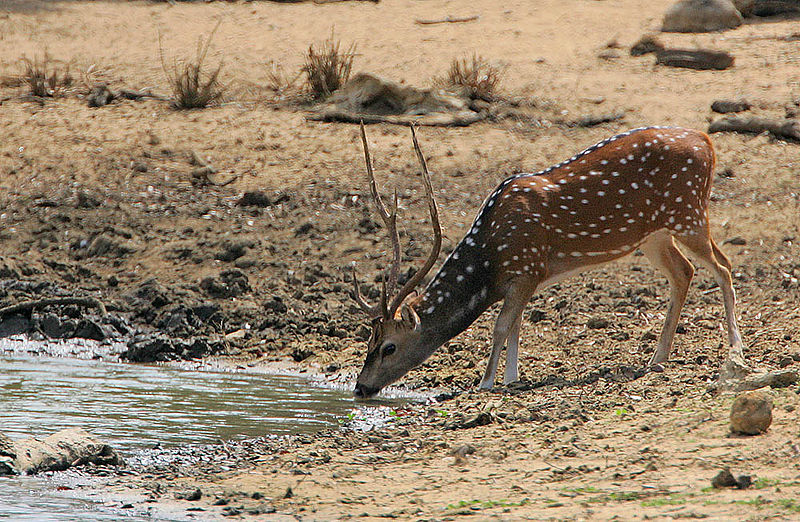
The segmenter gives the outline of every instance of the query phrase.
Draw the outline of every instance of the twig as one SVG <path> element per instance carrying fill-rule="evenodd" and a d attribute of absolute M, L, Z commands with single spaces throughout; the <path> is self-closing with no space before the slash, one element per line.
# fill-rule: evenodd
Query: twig
<path fill-rule="evenodd" d="M 454 17 L 448 16 L 444 18 L 438 19 L 415 19 L 415 23 L 422 25 L 431 25 L 445 23 L 462 23 L 467 22 L 474 21 L 479 19 L 479 15 L 472 15 L 474 16 L 460 17 Z"/>
<path fill-rule="evenodd" d="M 800 121 L 792 119 L 775 120 L 764 118 L 754 117 L 750 118 L 734 117 L 725 117 L 710 124 L 708 133 L 723 132 L 751 133 L 758 134 L 767 131 L 775 137 L 800 141 Z"/>
<path fill-rule="evenodd" d="M 37 300 L 25 301 L 9 306 L 0 309 L 0 316 L 8 315 L 28 311 L 38 307 L 76 305 L 80 306 L 97 308 L 101 315 L 106 315 L 107 311 L 105 305 L 97 299 L 92 297 L 62 297 L 60 298 L 46 298 Z"/>

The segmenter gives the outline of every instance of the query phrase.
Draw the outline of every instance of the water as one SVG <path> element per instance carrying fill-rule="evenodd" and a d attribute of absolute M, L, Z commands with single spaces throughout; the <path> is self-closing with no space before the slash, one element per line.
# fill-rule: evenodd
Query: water
<path fill-rule="evenodd" d="M 14 439 L 32 436 L 43 437 L 68 427 L 82 427 L 128 456 L 158 445 L 169 448 L 184 444 L 200 444 L 240 438 L 308 432 L 337 425 L 353 411 L 355 405 L 350 392 L 316 387 L 297 377 L 223 371 L 203 371 L 165 366 L 130 365 L 104 361 L 67 358 L 35 357 L 17 353 L 0 354 L 0 431 Z M 112 512 L 99 510 L 100 504 L 75 498 L 69 491 L 56 491 L 58 480 L 46 477 L 0 477 L 0 520 L 135 520 L 123 510 Z"/>
<path fill-rule="evenodd" d="M 196 371 L 167 366 L 134 365 L 91 360 L 52 358 L 36 358 L 0 355 L 0 405 L 1 431 L 13 438 L 47 435 L 68 427 L 82 427 L 118 449 L 132 449 L 186 443 L 207 443 L 237 438 L 316 431 L 336 424 L 354 408 L 354 401 L 349 393 L 312 386 L 298 377 L 217 371 Z"/>

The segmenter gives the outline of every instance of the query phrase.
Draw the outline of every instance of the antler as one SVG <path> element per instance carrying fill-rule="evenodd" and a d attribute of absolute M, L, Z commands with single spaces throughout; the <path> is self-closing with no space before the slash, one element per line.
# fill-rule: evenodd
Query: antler
<path fill-rule="evenodd" d="M 393 262 L 388 271 L 388 285 L 385 274 L 383 278 L 380 303 L 376 305 L 369 305 L 361 294 L 354 265 L 353 269 L 353 281 L 354 289 L 353 296 L 358 305 L 371 317 L 383 316 L 386 320 L 390 317 L 388 309 L 388 294 L 394 291 L 397 283 L 401 255 L 399 237 L 396 225 L 398 202 L 397 192 L 395 190 L 391 212 L 385 206 L 379 193 L 372 166 L 372 161 L 366 136 L 363 120 L 360 125 L 360 129 L 367 172 L 369 176 L 370 190 L 377 209 L 387 229 L 392 242 L 393 256 Z"/>
<path fill-rule="evenodd" d="M 388 212 L 379 193 L 372 166 L 372 162 L 363 122 L 362 120 L 360 124 L 360 129 L 365 159 L 366 167 L 370 180 L 370 190 L 377 209 L 387 229 L 392 242 L 393 256 L 393 262 L 389 270 L 389 274 L 387 286 L 387 295 L 394 292 L 397 282 L 400 264 L 401 249 L 400 248 L 399 236 L 396 225 L 398 202 L 397 192 L 395 189 L 391 212 Z"/>
<path fill-rule="evenodd" d="M 418 270 L 406 283 L 392 300 L 388 310 L 391 318 L 405 299 L 424 278 L 429 273 L 436 261 L 441 250 L 442 236 L 441 227 L 439 221 L 438 210 L 433 191 L 430 175 L 428 171 L 426 161 L 417 141 L 415 130 L 412 124 L 411 131 L 414 148 L 422 169 L 422 175 L 428 201 L 429 208 L 434 236 L 434 244 L 431 252 L 423 267 Z"/>
<path fill-rule="evenodd" d="M 377 209 L 386 226 L 392 242 L 393 256 L 392 266 L 388 270 L 388 282 L 385 274 L 383 278 L 380 304 L 374 305 L 369 305 L 361 294 L 354 265 L 353 269 L 353 297 L 359 306 L 372 317 L 382 316 L 385 320 L 391 318 L 406 298 L 422 280 L 432 268 L 440 252 L 442 235 L 438 215 L 438 210 L 433 193 L 430 176 L 425 159 L 420 149 L 413 126 L 411 128 L 413 144 L 422 168 L 422 174 L 429 206 L 434 234 L 434 245 L 431 253 L 422 268 L 415 273 L 388 305 L 388 295 L 393 292 L 396 287 L 400 263 L 400 249 L 399 236 L 396 225 L 398 202 L 397 192 L 395 190 L 391 212 L 387 210 L 379 194 L 374 174 L 364 126 L 362 120 L 360 128 L 366 166 L 370 181 L 370 190 Z"/>

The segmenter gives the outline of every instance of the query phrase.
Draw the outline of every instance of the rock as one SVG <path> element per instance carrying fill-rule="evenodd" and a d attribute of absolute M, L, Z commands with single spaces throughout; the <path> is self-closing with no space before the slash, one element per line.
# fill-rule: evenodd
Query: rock
<path fill-rule="evenodd" d="M 109 89 L 106 84 L 96 84 L 91 90 L 87 98 L 88 107 L 101 107 L 106 105 L 113 101 L 115 97 L 113 93 Z"/>
<path fill-rule="evenodd" d="M 756 0 L 732 0 L 733 4 L 743 17 L 752 16 Z"/>
<path fill-rule="evenodd" d="M 0 339 L 16 335 L 27 333 L 31 329 L 32 325 L 31 321 L 23 315 L 16 314 L 3 317 L 0 317 Z"/>
<path fill-rule="evenodd" d="M 748 489 L 752 484 L 752 477 L 749 475 L 740 475 L 736 478 L 734 477 L 729 468 L 725 468 L 714 477 L 711 482 L 713 487 L 719 489 L 726 488 Z"/>
<path fill-rule="evenodd" d="M 308 347 L 299 346 L 294 348 L 291 354 L 292 357 L 295 362 L 301 362 L 306 359 L 314 355 L 316 353 Z"/>
<path fill-rule="evenodd" d="M 246 240 L 241 240 L 237 241 L 225 241 L 221 246 L 221 250 L 215 255 L 215 259 L 226 262 L 232 262 L 243 256 L 247 253 L 247 249 L 255 246 L 255 242 Z"/>
<path fill-rule="evenodd" d="M 742 393 L 737 396 L 732 405 L 730 415 L 730 423 L 731 431 L 736 434 L 753 435 L 757 435 L 766 431 L 769 427 L 772 421 L 772 413 L 773 403 L 772 398 L 769 393 L 762 390 L 755 390 Z"/>
<path fill-rule="evenodd" d="M 711 481 L 712 487 L 719 489 L 721 488 L 736 487 L 737 483 L 729 468 L 725 468 L 725 469 L 719 472 Z"/>
<path fill-rule="evenodd" d="M 85 191 L 82 190 L 77 193 L 77 197 L 76 208 L 85 209 L 90 209 L 99 207 L 102 203 L 100 199 L 92 195 Z"/>
<path fill-rule="evenodd" d="M 247 277 L 244 273 L 237 269 L 222 271 L 218 278 L 208 277 L 204 279 L 200 282 L 200 286 L 210 297 L 219 298 L 224 298 L 237 297 L 252 291 Z"/>
<path fill-rule="evenodd" d="M 16 459 L 16 451 L 14 446 L 14 442 L 11 438 L 4 434 L 0 432 L 0 456 L 11 457 L 9 458 Z"/>
<path fill-rule="evenodd" d="M 692 33 L 718 31 L 735 28 L 741 25 L 743 21 L 742 16 L 730 0 L 681 0 L 665 12 L 661 31 L 666 32 L 679 32 Z"/>
<path fill-rule="evenodd" d="M 198 488 L 194 489 L 194 490 L 184 494 L 176 494 L 176 498 L 184 499 L 188 501 L 197 501 L 201 499 L 203 495 L 202 491 Z"/>
<path fill-rule="evenodd" d="M 76 338 L 90 339 L 98 341 L 103 341 L 113 336 L 113 333 L 108 328 L 89 319 L 81 319 L 71 337 Z"/>
<path fill-rule="evenodd" d="M 600 317 L 593 317 L 588 320 L 586 324 L 587 328 L 594 329 L 603 329 L 609 327 L 610 323 L 606 318 Z"/>
<path fill-rule="evenodd" d="M 644 35 L 630 48 L 630 56 L 641 56 L 647 54 L 657 52 L 665 47 L 652 35 Z"/>
<path fill-rule="evenodd" d="M 4 257 L 0 257 L 0 279 L 19 279 L 21 275 L 18 267 L 16 263 L 12 260 Z"/>
<path fill-rule="evenodd" d="M 239 206 L 251 206 L 265 208 L 275 204 L 268 195 L 261 191 L 250 191 L 244 193 L 240 199 L 235 203 Z"/>
<path fill-rule="evenodd" d="M 135 251 L 136 250 L 132 247 L 114 240 L 105 235 L 99 235 L 92 240 L 86 251 L 86 257 L 100 257 L 121 258 Z"/>
<path fill-rule="evenodd" d="M 19 440 L 14 442 L 16 454 L 15 466 L 19 473 L 32 474 L 47 471 L 61 471 L 71 467 L 89 464 L 104 465 L 124 465 L 124 461 L 120 455 L 108 445 L 96 439 L 85 431 L 79 428 L 70 428 L 58 432 L 42 440 L 34 438 Z"/>
<path fill-rule="evenodd" d="M 258 264 L 258 260 L 253 257 L 245 256 L 238 259 L 234 262 L 234 266 L 239 269 L 248 269 L 253 267 Z"/>
<path fill-rule="evenodd" d="M 127 349 L 120 354 L 121 359 L 133 362 L 161 362 L 175 360 L 189 360 L 215 354 L 224 350 L 224 344 L 220 342 L 210 342 L 204 338 L 184 339 L 175 339 L 158 335 L 141 335 L 133 338 L 127 345 Z"/>
<path fill-rule="evenodd" d="M 729 238 L 725 240 L 724 240 L 723 244 L 730 244 L 738 246 L 742 246 L 747 244 L 747 240 L 740 236 L 734 236 L 736 237 Z"/>
<path fill-rule="evenodd" d="M 299 226 L 295 230 L 295 237 L 297 237 L 311 233 L 315 229 L 314 225 L 310 222 L 306 222 Z"/>
<path fill-rule="evenodd" d="M 68 331 L 64 323 L 59 317 L 59 316 L 53 313 L 44 313 L 38 318 L 37 325 L 38 329 L 46 336 L 54 339 L 63 338 L 67 335 Z"/>
<path fill-rule="evenodd" d="M 493 422 L 494 418 L 491 413 L 485 411 L 468 417 L 462 417 L 445 424 L 444 429 L 449 430 L 464 429 L 468 429 L 489 424 Z"/>
<path fill-rule="evenodd" d="M 719 113 L 734 113 L 746 111 L 751 108 L 751 104 L 747 101 L 743 99 L 738 100 L 717 100 L 712 103 L 711 107 L 712 111 Z"/>

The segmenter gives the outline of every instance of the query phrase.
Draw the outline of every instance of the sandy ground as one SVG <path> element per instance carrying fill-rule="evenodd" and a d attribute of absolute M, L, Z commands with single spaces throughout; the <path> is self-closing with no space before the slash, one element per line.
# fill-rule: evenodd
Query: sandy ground
<path fill-rule="evenodd" d="M 24 88 L 0 86 L 0 256 L 20 266 L 28 279 L 50 281 L 71 292 L 95 294 L 139 324 L 170 330 L 177 308 L 213 302 L 225 317 L 207 330 L 230 344 L 230 353 L 251 361 L 286 360 L 289 354 L 344 380 L 353 376 L 364 358 L 364 321 L 348 297 L 344 268 L 356 260 L 366 281 L 374 281 L 387 256 L 385 238 L 370 226 L 360 145 L 354 125 L 307 122 L 303 108 L 276 98 L 263 87 L 270 61 L 295 72 L 308 46 L 331 35 L 358 46 L 354 69 L 425 87 L 455 58 L 476 52 L 504 69 L 503 94 L 528 103 L 529 117 L 480 123 L 466 128 L 423 128 L 418 134 L 433 174 L 448 251 L 462 236 L 486 194 L 508 174 L 541 169 L 619 131 L 650 124 L 707 128 L 713 99 L 747 97 L 758 115 L 782 117 L 800 104 L 797 43 L 783 38 L 797 31 L 797 21 L 763 20 L 723 33 L 658 36 L 668 46 L 722 48 L 737 57 L 729 71 L 703 72 L 655 67 L 653 56 L 630 57 L 626 49 L 642 35 L 657 30 L 668 1 L 607 0 L 469 2 L 415 0 L 333 4 L 86 2 L 7 2 L 0 6 L 0 73 L 19 73 L 19 57 L 43 54 L 71 63 L 78 84 L 69 95 L 40 104 L 23 97 Z M 171 470 L 153 496 L 171 500 L 173 492 L 196 484 L 206 493 L 198 517 L 220 516 L 222 507 L 209 506 L 215 494 L 253 505 L 237 493 L 259 491 L 278 512 L 314 519 L 356 517 L 558 519 L 623 518 L 795 518 L 800 507 L 795 388 L 776 392 L 776 422 L 766 436 L 728 438 L 725 418 L 733 396 L 708 391 L 724 356 L 721 297 L 705 270 L 698 271 L 683 316 L 674 359 L 662 372 L 629 381 L 621 365 L 640 366 L 653 349 L 666 306 L 667 284 L 640 256 L 633 257 L 553 286 L 534 299 L 522 330 L 521 373 L 528 390 L 467 391 L 431 410 L 413 407 L 403 425 L 368 434 L 322 433 L 308 444 L 298 441 L 232 471 Z M 719 163 L 711 207 L 713 234 L 732 258 L 746 355 L 756 367 L 793 366 L 800 351 L 800 302 L 798 145 L 759 136 L 713 135 Z M 169 94 L 159 58 L 159 32 L 167 60 L 192 53 L 197 39 L 221 20 L 209 58 L 224 61 L 230 97 L 221 107 L 179 113 L 160 100 L 123 101 L 96 110 L 85 106 L 85 86 L 96 82 Z M 407 129 L 375 124 L 368 129 L 381 183 L 399 188 L 406 258 L 418 263 L 427 253 L 429 233 Z M 480 378 L 495 311 L 487 314 L 403 381 L 411 387 L 471 390 Z M 252 288 L 234 298 L 210 298 L 199 285 L 204 277 L 216 277 L 236 264 Z M 751 490 L 709 491 L 710 478 L 723 466 L 763 479 Z M 148 316 L 127 299 L 153 278 L 167 303 Z M 218 168 L 226 187 L 192 185 L 192 151 Z M 264 209 L 236 206 L 243 191 L 257 189 L 289 199 Z M 490 425 L 444 432 L 441 423 L 485 410 L 492 412 Z M 578 117 L 625 111 L 625 120 L 588 129 L 565 125 Z M 124 248 L 120 254 L 87 255 L 85 247 L 101 234 Z M 481 15 L 474 23 L 420 26 L 413 19 Z M 246 254 L 234 262 L 216 259 L 233 242 L 244 242 Z M 587 329 L 588 318 L 608 318 L 607 329 Z M 462 458 L 450 454 L 466 444 L 477 451 Z M 137 490 L 148 484 L 144 479 L 126 483 Z"/>

